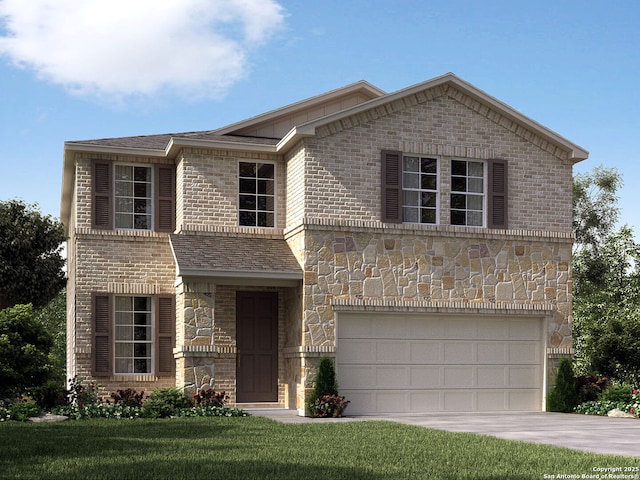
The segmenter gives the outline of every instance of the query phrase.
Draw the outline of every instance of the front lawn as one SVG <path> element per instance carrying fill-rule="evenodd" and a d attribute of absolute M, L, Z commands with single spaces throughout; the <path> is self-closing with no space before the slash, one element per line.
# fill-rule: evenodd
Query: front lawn
<path fill-rule="evenodd" d="M 499 478 L 542 479 L 544 475 L 571 474 L 593 474 L 593 467 L 639 467 L 640 458 L 605 456 L 548 446 L 509 441 L 471 434 L 446 432 L 382 421 L 284 424 L 260 417 L 192 418 L 118 420 L 90 420 L 45 424 L 10 422 L 0 424 L 0 478 L 15 479 L 173 479 L 326 479 L 430 479 Z"/>

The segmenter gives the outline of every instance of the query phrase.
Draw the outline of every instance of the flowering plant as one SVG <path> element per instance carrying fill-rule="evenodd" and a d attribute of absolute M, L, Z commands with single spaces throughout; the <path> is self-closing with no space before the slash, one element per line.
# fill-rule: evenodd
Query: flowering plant
<path fill-rule="evenodd" d="M 312 400 L 309 405 L 309 409 L 313 417 L 318 418 L 324 418 L 331 417 L 335 418 L 342 417 L 342 414 L 350 402 L 345 397 L 334 394 L 323 395 Z"/>
<path fill-rule="evenodd" d="M 77 376 L 69 380 L 69 387 L 68 394 L 71 405 L 81 406 L 93 404 L 97 403 L 100 399 L 98 397 L 98 387 L 94 382 L 87 385 L 83 385 L 83 377 Z"/>
<path fill-rule="evenodd" d="M 201 406 L 206 406 L 223 407 L 229 398 L 225 391 L 216 392 L 211 388 L 207 389 L 201 389 L 192 395 L 192 399 L 193 403 L 196 407 Z"/>
<path fill-rule="evenodd" d="M 113 399 L 115 404 L 120 404 L 124 406 L 135 407 L 141 407 L 143 403 L 144 399 L 144 390 L 139 393 L 135 390 L 131 388 L 126 389 L 120 389 L 110 394 L 111 398 Z"/>

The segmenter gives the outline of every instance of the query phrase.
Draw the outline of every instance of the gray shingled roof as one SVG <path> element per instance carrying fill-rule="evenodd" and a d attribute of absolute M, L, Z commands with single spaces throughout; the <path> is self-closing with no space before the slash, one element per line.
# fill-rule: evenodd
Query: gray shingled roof
<path fill-rule="evenodd" d="M 165 150 L 171 138 L 187 138 L 191 139 L 228 142 L 237 143 L 244 143 L 274 145 L 278 143 L 279 139 L 225 135 L 216 134 L 211 131 L 202 131 L 198 132 L 174 133 L 153 135 L 87 140 L 72 141 L 66 142 L 67 144 L 94 145 L 110 147 L 117 147 Z"/>
<path fill-rule="evenodd" d="M 285 240 L 281 239 L 240 237 L 210 235 L 172 234 L 170 238 L 178 269 L 178 275 L 221 276 L 231 277 L 236 276 L 245 278 L 253 274 L 261 278 L 277 278 L 302 279 L 302 271 L 297 261 Z"/>

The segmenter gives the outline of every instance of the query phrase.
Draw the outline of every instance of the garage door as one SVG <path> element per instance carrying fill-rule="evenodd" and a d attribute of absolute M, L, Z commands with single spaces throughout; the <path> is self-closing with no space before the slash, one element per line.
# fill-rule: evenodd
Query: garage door
<path fill-rule="evenodd" d="M 543 365 L 542 318 L 520 317 L 452 316 L 340 313 L 337 320 L 337 351 L 336 366 L 340 391 L 351 403 L 348 408 L 348 414 L 495 411 L 539 411 L 542 405 Z"/>

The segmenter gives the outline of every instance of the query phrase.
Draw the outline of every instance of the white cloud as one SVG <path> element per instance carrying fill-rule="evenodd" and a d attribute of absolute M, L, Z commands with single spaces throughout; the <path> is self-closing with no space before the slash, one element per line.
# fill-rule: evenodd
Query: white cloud
<path fill-rule="evenodd" d="M 222 95 L 227 88 L 246 75 L 250 51 L 265 42 L 284 23 L 284 9 L 274 0 L 0 0 L 0 19 L 3 23 L 0 33 L 0 55 L 5 55 L 17 65 L 32 69 L 44 79 L 64 86 L 71 91 L 85 95 L 112 96 L 149 95 L 169 89 L 184 96 L 213 97 Z"/>

